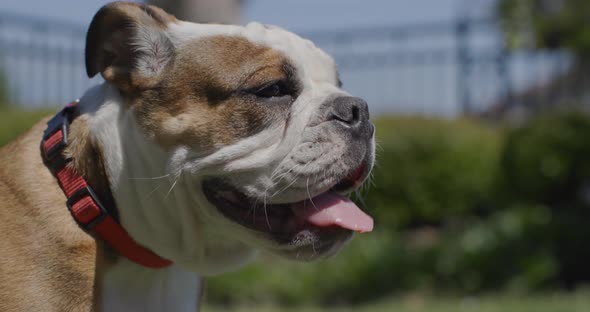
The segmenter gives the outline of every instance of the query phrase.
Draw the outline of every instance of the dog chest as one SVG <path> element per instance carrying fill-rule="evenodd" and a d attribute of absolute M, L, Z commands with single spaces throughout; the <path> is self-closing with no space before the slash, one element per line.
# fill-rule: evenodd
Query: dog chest
<path fill-rule="evenodd" d="M 115 312 L 122 311 L 144 311 L 148 312 L 165 311 L 198 311 L 202 283 L 200 279 L 195 273 L 187 272 L 174 265 L 164 269 L 149 269 L 141 267 L 126 260 L 122 259 L 122 261 L 109 270 L 103 277 L 101 306 L 103 311 Z"/>

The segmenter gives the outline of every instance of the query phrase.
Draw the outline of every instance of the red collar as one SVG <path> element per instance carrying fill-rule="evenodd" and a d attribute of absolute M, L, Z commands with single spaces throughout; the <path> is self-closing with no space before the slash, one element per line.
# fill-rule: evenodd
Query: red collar
<path fill-rule="evenodd" d="M 111 247 L 120 254 L 140 265 L 150 268 L 161 268 L 169 266 L 172 262 L 157 255 L 150 250 L 138 244 L 103 206 L 84 177 L 73 171 L 67 164 L 72 159 L 66 159 L 62 152 L 68 144 L 68 135 L 69 125 L 75 116 L 78 101 L 69 104 L 49 121 L 41 143 L 42 154 L 45 162 L 58 181 L 67 198 L 67 206 L 73 217 L 84 230 L 95 233 Z"/>

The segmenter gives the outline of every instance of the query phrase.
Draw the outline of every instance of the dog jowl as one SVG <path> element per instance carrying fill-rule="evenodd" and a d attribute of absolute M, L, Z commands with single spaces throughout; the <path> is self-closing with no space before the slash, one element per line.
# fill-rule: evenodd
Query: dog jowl
<path fill-rule="evenodd" d="M 241 26 L 198 24 L 180 21 L 158 8 L 134 3 L 115 2 L 104 7 L 95 15 L 87 34 L 86 63 L 88 76 L 101 75 L 106 82 L 88 90 L 80 99 L 75 117 L 71 123 L 65 156 L 72 160 L 66 165 L 84 177 L 133 240 L 174 265 L 166 270 L 173 278 L 190 284 L 181 272 L 212 274 L 230 270 L 244 263 L 260 250 L 299 260 L 311 260 L 334 254 L 356 232 L 372 231 L 373 220 L 346 197 L 363 183 L 374 165 L 374 128 L 370 121 L 366 102 L 342 90 L 334 60 L 309 41 L 280 28 L 256 23 Z M 122 279 L 116 277 L 131 274 L 134 265 L 78 228 L 66 208 L 63 192 L 39 155 L 38 144 L 45 126 L 44 120 L 24 136 L 0 151 L 1 173 L 15 178 L 0 182 L 0 197 L 7 207 L 0 220 L 22 216 L 25 227 L 51 229 L 34 239 L 26 240 L 30 245 L 0 242 L 0 249 L 30 249 L 34 240 L 39 250 L 18 252 L 20 263 L 28 263 L 41 254 L 61 264 L 53 269 L 76 271 L 77 280 L 87 281 L 68 294 L 84 304 L 101 301 L 104 307 L 115 307 L 115 301 L 121 300 Z M 19 265 L 0 259 L 0 272 Z M 22 235 L 0 229 L 6 237 L 29 235 L 30 229 L 22 229 Z M 0 301 L 10 292 L 0 281 Z M 37 219 L 24 216 L 33 212 L 42 216 Z M 100 300 L 93 291 L 102 288 Z M 126 297 L 140 297 L 139 291 Z M 75 262 L 76 269 L 64 263 Z M 12 280 L 23 282 L 20 276 Z"/>

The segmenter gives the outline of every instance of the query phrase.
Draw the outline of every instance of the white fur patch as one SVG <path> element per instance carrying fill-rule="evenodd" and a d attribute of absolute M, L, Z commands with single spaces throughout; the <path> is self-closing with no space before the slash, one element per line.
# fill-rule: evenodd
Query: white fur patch
<path fill-rule="evenodd" d="M 200 278 L 194 273 L 187 272 L 175 266 L 157 270 L 144 268 L 123 259 L 104 275 L 102 287 L 102 311 L 117 312 L 137 311 L 148 312 L 174 311 L 179 312 L 188 311 L 193 312 L 198 311 L 200 295 L 202 284 Z"/>

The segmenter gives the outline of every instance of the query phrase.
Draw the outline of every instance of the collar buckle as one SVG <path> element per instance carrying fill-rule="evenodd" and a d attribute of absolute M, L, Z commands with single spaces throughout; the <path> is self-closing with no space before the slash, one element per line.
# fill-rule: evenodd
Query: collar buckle
<path fill-rule="evenodd" d="M 80 226 L 86 230 L 90 230 L 103 221 L 108 215 L 108 213 L 90 186 L 85 186 L 74 192 L 67 200 L 67 205 L 68 209 Z"/>
<path fill-rule="evenodd" d="M 75 109 L 75 106 L 66 106 L 47 123 L 47 128 L 44 132 L 42 144 L 44 155 L 46 159 L 52 161 L 57 155 L 61 154 L 61 152 L 68 144 L 68 132 L 71 118 Z"/>

